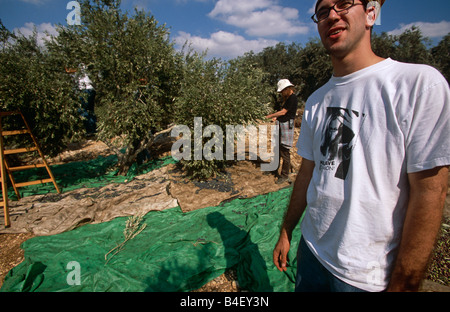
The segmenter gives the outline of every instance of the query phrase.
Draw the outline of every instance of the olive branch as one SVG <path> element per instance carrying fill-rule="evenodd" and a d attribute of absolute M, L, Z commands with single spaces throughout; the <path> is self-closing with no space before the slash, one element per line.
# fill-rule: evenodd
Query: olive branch
<path fill-rule="evenodd" d="M 123 250 L 127 242 L 133 239 L 138 235 L 146 228 L 147 224 L 141 224 L 143 219 L 143 215 L 137 215 L 131 217 L 127 219 L 125 226 L 124 233 L 123 231 L 124 237 L 124 241 L 108 252 L 105 256 L 105 261 L 106 261 L 105 265 L 116 255 Z M 109 254 L 111 256 L 108 258 Z"/>

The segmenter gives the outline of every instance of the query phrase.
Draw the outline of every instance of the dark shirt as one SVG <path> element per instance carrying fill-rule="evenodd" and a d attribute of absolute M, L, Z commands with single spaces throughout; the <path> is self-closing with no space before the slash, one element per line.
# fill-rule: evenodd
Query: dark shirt
<path fill-rule="evenodd" d="M 296 114 L 298 106 L 298 99 L 296 95 L 292 94 L 286 101 L 282 108 L 286 109 L 288 112 L 283 116 L 278 117 L 277 120 L 280 122 L 286 122 L 288 121 L 296 118 Z"/>

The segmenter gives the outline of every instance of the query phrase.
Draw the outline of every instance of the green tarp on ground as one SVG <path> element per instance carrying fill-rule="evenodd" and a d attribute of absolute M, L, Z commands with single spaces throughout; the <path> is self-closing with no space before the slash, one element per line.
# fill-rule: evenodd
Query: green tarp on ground
<path fill-rule="evenodd" d="M 102 187 L 112 183 L 121 183 L 133 179 L 135 176 L 149 172 L 153 170 L 176 162 L 172 157 L 167 157 L 159 159 L 154 159 L 146 163 L 139 166 L 135 164 L 129 170 L 127 176 L 119 176 L 115 167 L 118 159 L 116 155 L 105 157 L 101 156 L 93 160 L 87 161 L 73 162 L 60 165 L 52 165 L 51 170 L 59 187 L 63 193 L 82 188 L 89 188 Z M 48 178 L 48 174 L 44 167 L 20 172 L 14 173 L 14 178 L 16 183 L 39 180 Z M 57 193 L 52 183 L 43 184 L 24 187 L 19 189 L 21 197 L 51 193 L 52 192 Z M 11 186 L 8 191 L 8 197 L 12 199 L 17 198 Z"/>
<path fill-rule="evenodd" d="M 178 208 L 157 212 L 149 212 L 142 221 L 147 226 L 138 236 L 128 242 L 123 250 L 106 263 L 105 255 L 124 239 L 123 232 L 127 218 L 118 218 L 110 222 L 94 225 L 87 225 L 67 233 L 46 237 L 36 237 L 25 242 L 22 247 L 25 251 L 25 261 L 9 272 L 1 289 L 2 292 L 18 291 L 71 292 L 174 292 L 195 290 L 224 273 L 227 268 L 236 268 L 239 284 L 241 288 L 251 291 L 293 291 L 296 261 L 296 254 L 300 233 L 299 228 L 294 234 L 290 257 L 291 265 L 287 273 L 280 273 L 272 263 L 272 251 L 278 238 L 279 228 L 291 194 L 291 188 L 249 199 L 239 199 L 214 207 L 184 213 Z M 78 271 L 80 275 L 80 285 L 72 285 L 75 277 Z M 72 265 L 79 264 L 79 271 Z"/>

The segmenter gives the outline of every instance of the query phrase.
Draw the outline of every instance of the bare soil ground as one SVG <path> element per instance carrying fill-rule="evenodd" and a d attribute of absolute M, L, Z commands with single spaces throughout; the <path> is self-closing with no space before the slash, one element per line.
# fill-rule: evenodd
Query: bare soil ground
<path fill-rule="evenodd" d="M 437 246 L 435 255 L 432 260 L 427 278 L 424 282 L 421 291 L 426 292 L 450 292 L 450 188 L 447 196 L 446 205 L 444 214 L 445 218 L 442 229 L 442 233 Z M 0 234 L 0 288 L 2 285 L 5 277 L 8 272 L 23 261 L 24 257 L 24 252 L 20 247 L 23 242 L 33 237 L 33 234 Z M 50 161 L 51 164 L 93 159 L 101 155 L 105 156 L 111 153 L 103 143 L 89 140 L 83 143 L 71 145 L 66 151 Z M 229 269 L 226 273 L 203 286 L 196 291 L 201 292 L 236 292 L 243 291 L 239 286 L 236 273 L 233 269 Z M 298 169 L 301 161 L 297 157 L 294 161 L 294 168 Z"/>

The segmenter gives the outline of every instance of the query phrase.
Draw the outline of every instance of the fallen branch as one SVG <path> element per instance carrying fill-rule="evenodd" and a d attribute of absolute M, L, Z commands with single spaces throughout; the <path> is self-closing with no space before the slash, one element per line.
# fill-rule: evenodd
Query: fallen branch
<path fill-rule="evenodd" d="M 142 232 L 146 228 L 147 224 L 141 224 L 144 215 L 136 215 L 138 216 L 133 216 L 127 219 L 125 228 L 123 233 L 125 238 L 123 242 L 119 244 L 105 255 L 105 261 L 106 261 L 105 265 L 116 255 L 123 250 L 126 243 L 134 238 Z M 108 259 L 108 257 L 111 253 L 111 255 Z"/>

